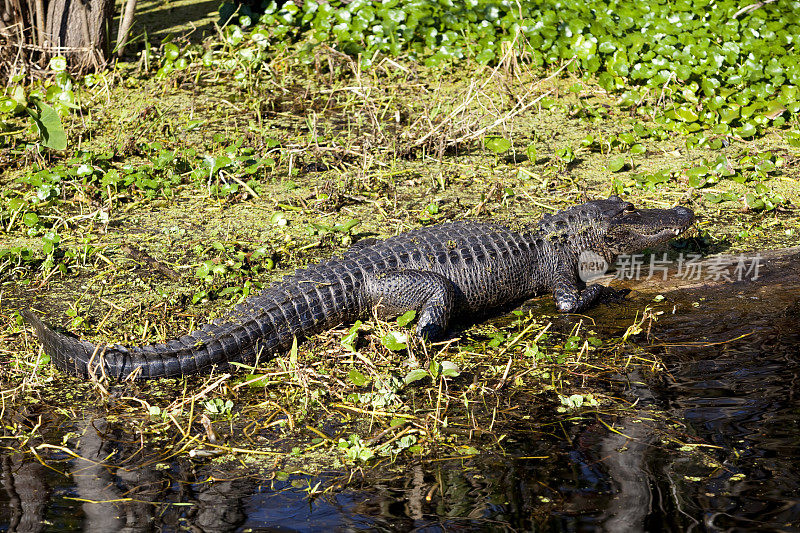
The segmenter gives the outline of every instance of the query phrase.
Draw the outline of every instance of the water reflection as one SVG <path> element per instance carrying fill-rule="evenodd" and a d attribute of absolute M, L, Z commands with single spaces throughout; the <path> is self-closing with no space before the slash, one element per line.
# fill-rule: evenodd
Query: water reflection
<path fill-rule="evenodd" d="M 8 530 L 22 532 L 38 532 L 44 530 L 44 518 L 50 496 L 49 486 L 44 482 L 45 467 L 40 464 L 27 462 L 20 463 L 20 455 L 2 456 L 2 482 L 5 490 L 2 520 Z"/>
<path fill-rule="evenodd" d="M 659 392 L 669 410 L 682 414 L 688 430 L 700 440 L 720 447 L 713 454 L 722 464 L 705 483 L 681 483 L 678 488 L 686 500 L 687 513 L 702 519 L 706 530 L 796 530 L 800 525 L 800 432 L 798 425 L 800 366 L 797 355 L 800 344 L 800 322 L 794 311 L 800 286 L 796 277 L 794 287 L 778 286 L 775 294 L 755 300 L 748 294 L 734 302 L 710 300 L 707 312 L 718 317 L 732 316 L 734 320 L 695 324 L 691 329 L 687 320 L 676 320 L 670 324 L 670 331 L 676 340 L 697 338 L 698 327 L 710 343 L 719 342 L 738 335 L 748 335 L 740 340 L 709 347 L 678 347 L 669 349 L 664 359 L 675 361 L 669 370 L 672 377 Z M 691 477 L 692 465 L 676 461 L 672 465 L 675 473 Z"/>

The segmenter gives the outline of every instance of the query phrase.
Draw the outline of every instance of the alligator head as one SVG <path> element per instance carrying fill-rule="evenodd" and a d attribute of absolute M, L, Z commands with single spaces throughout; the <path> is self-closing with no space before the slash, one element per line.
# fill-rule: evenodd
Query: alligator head
<path fill-rule="evenodd" d="M 615 196 L 611 196 L 607 199 L 590 202 L 600 211 L 601 231 L 600 239 L 590 248 L 610 260 L 620 255 L 636 253 L 646 248 L 666 242 L 684 232 L 694 221 L 694 212 L 681 206 L 668 209 L 637 209 L 634 205 Z"/>
<path fill-rule="evenodd" d="M 545 215 L 538 225 L 539 234 L 553 242 L 567 243 L 577 257 L 585 251 L 591 251 L 601 256 L 609 263 L 613 263 L 617 256 L 636 253 L 649 247 L 666 242 L 685 231 L 694 222 L 694 213 L 687 208 L 679 207 L 668 209 L 637 209 L 634 205 L 615 196 L 611 196 L 607 199 L 595 200 L 573 207 L 552 215 Z"/>

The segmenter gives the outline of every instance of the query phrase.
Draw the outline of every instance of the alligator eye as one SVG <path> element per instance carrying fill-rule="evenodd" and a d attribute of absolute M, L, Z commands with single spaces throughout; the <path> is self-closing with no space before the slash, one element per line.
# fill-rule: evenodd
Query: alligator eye
<path fill-rule="evenodd" d="M 636 209 L 632 204 L 628 204 L 624 209 L 624 213 L 629 214 L 635 213 Z"/>

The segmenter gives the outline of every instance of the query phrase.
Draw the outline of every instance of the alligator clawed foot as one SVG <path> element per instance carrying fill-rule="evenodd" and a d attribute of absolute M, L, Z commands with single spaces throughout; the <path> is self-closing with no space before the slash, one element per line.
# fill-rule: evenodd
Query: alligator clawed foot
<path fill-rule="evenodd" d="M 627 295 L 631 293 L 631 289 L 616 289 L 609 287 L 604 287 L 601 295 L 598 300 L 603 303 L 618 303 L 623 301 L 626 299 Z"/>
<path fill-rule="evenodd" d="M 417 336 L 421 339 L 429 341 L 434 341 L 442 338 L 445 334 L 445 330 L 440 326 L 436 324 L 430 323 L 423 326 L 417 328 Z"/>

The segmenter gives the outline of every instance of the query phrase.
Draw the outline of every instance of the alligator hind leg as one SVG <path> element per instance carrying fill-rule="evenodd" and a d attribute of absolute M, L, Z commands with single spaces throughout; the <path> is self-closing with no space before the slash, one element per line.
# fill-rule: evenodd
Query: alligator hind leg
<path fill-rule="evenodd" d="M 411 310 L 417 311 L 418 320 L 417 335 L 423 338 L 434 339 L 442 336 L 447 329 L 453 305 L 455 292 L 452 282 L 444 276 L 433 272 L 416 270 L 396 270 L 376 274 L 367 282 L 367 293 L 371 306 L 376 308 L 378 316 L 385 317 L 397 316 Z"/>

